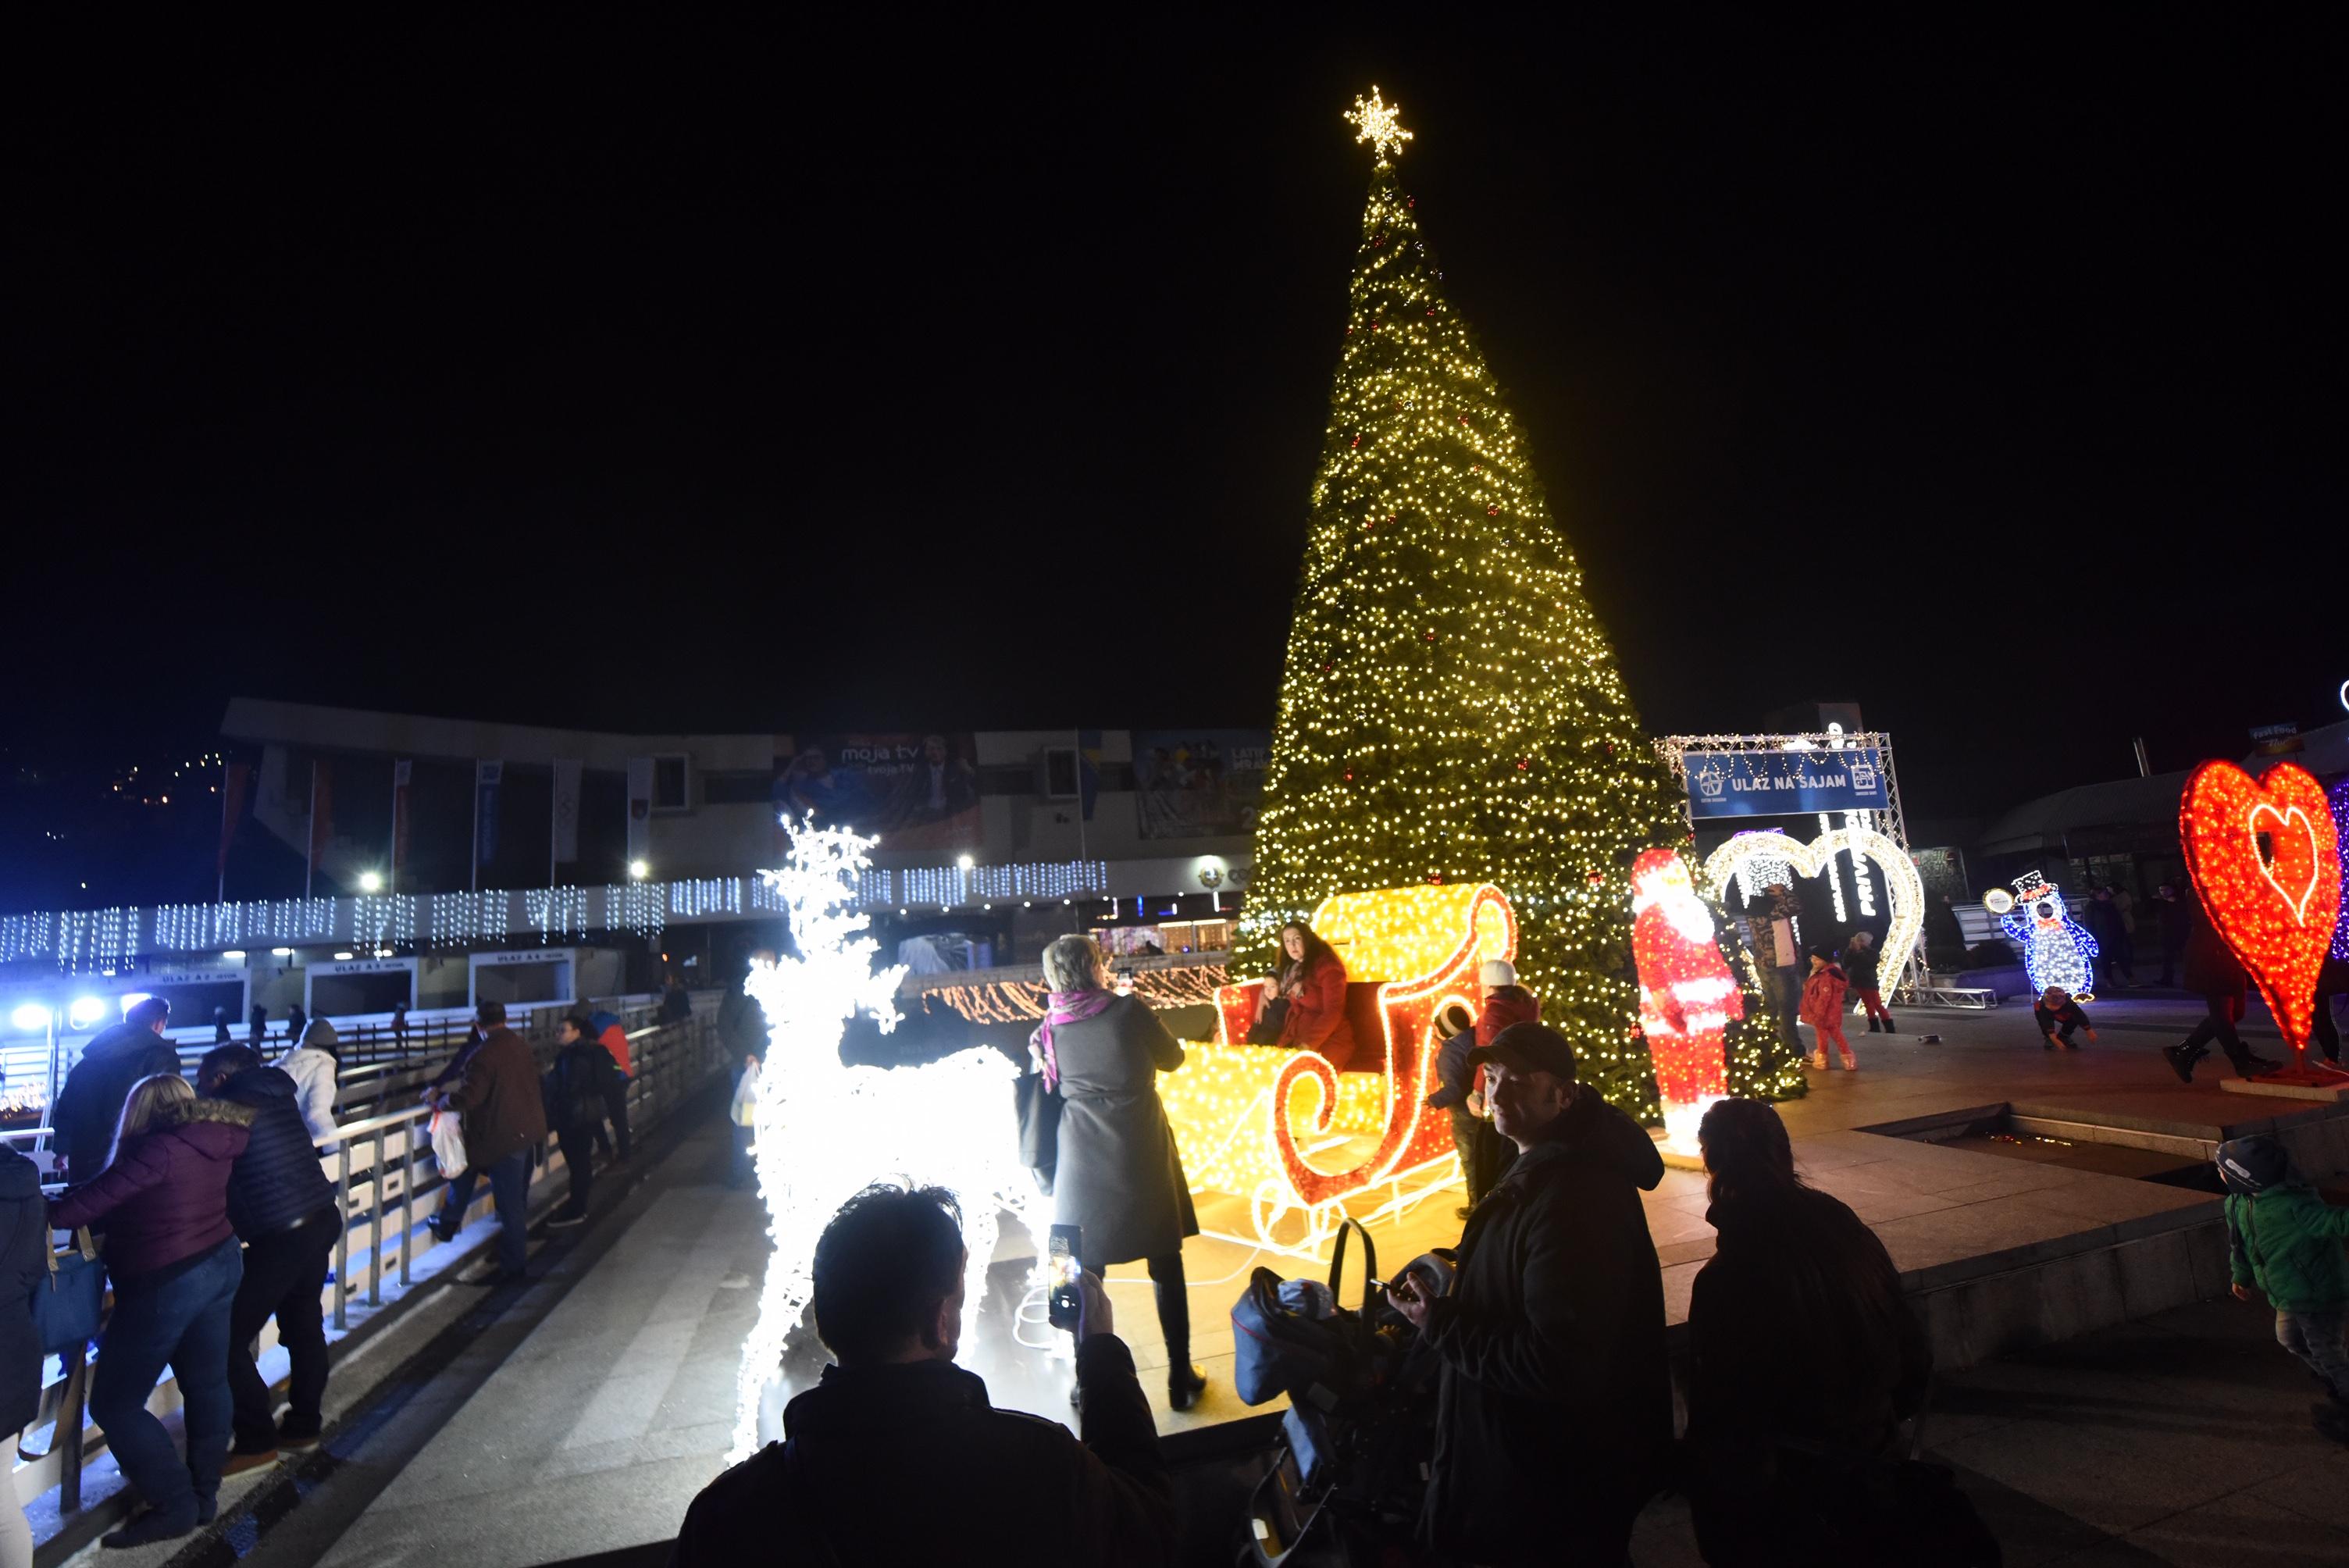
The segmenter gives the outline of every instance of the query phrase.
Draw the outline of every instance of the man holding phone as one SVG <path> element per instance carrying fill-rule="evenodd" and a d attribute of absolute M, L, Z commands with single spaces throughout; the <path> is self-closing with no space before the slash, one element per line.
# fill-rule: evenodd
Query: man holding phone
<path fill-rule="evenodd" d="M 670 1562 L 678 1568 L 787 1559 L 814 1563 L 958 1563 L 1016 1551 L 1021 1542 L 1047 1540 L 1046 1558 L 1073 1563 L 1164 1564 L 1173 1560 L 1174 1523 L 1170 1488 L 1150 1410 L 1098 1276 L 1078 1272 L 1077 1370 L 1084 1390 L 1081 1443 L 1061 1423 L 991 1407 L 982 1379 L 954 1365 L 965 1301 L 966 1260 L 958 1204 L 951 1192 L 881 1183 L 866 1189 L 842 1207 L 818 1243 L 813 1258 L 813 1307 L 819 1336 L 836 1358 L 817 1387 L 793 1398 L 784 1411 L 785 1439 L 718 1477 L 691 1504 Z"/>
<path fill-rule="evenodd" d="M 1441 1553 L 1483 1563 L 1621 1563 L 1637 1512 L 1656 1488 L 1659 1462 L 1671 1438 L 1671 1398 L 1661 1275 L 1638 1192 L 1661 1181 L 1662 1160 L 1644 1129 L 1576 1081 L 1573 1047 L 1561 1033 L 1537 1023 L 1515 1023 L 1467 1054 L 1468 1065 L 1484 1067 L 1495 1128 L 1516 1146 L 1518 1158 L 1472 1212 L 1459 1247 L 1459 1272 L 1450 1294 L 1439 1295 L 1411 1270 L 1390 1283 L 1389 1301 L 1415 1326 L 1441 1367 L 1432 1475 L 1421 1522 L 1423 1537 Z"/>

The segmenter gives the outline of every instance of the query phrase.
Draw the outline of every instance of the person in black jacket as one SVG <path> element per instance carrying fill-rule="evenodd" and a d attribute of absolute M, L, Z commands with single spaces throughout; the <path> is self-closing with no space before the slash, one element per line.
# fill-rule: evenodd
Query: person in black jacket
<path fill-rule="evenodd" d="M 2054 1049 L 2059 1037 L 2065 1049 L 2077 1049 L 2073 1037 L 2075 1032 L 2084 1030 L 2090 1043 L 2097 1042 L 2096 1032 L 2087 1014 L 2064 987 L 2049 985 L 2034 1002 L 2033 1016 L 2046 1049 Z"/>
<path fill-rule="evenodd" d="M 569 1174 L 569 1197 L 547 1220 L 551 1228 L 567 1228 L 584 1223 L 587 1215 L 593 1183 L 593 1140 L 605 1112 L 608 1091 L 619 1070 L 608 1049 L 599 1042 L 586 1016 L 576 1013 L 565 1016 L 558 1025 L 559 1053 L 542 1082 L 547 1121 L 554 1132 Z"/>
<path fill-rule="evenodd" d="M 69 1074 L 54 1107 L 55 1150 L 63 1164 L 65 1179 L 78 1182 L 93 1178 L 107 1163 L 123 1107 L 132 1087 L 149 1076 L 181 1072 L 177 1051 L 160 1037 L 171 1014 L 168 1001 L 150 996 L 133 1005 L 122 1022 L 92 1037 Z"/>
<path fill-rule="evenodd" d="M 1709 1107 L 1699 1128 L 1718 1246 L 1693 1283 L 1688 1326 L 1692 1350 L 1687 1442 L 1693 1462 L 1690 1490 L 1697 1540 L 1707 1563 L 1722 1568 L 1825 1568 L 1887 1563 L 1971 1561 L 1960 1515 L 1943 1520 L 1942 1540 L 1917 1540 L 1926 1522 L 1884 1508 L 1876 1481 L 1897 1457 L 1896 1427 L 1921 1407 L 1931 1364 L 1930 1348 L 1884 1245 L 1846 1204 L 1798 1180 L 1786 1129 L 1769 1105 L 1732 1098 Z"/>
<path fill-rule="evenodd" d="M 1645 1130 L 1575 1080 L 1575 1055 L 1566 1037 L 1541 1024 L 1516 1023 L 1469 1054 L 1470 1066 L 1484 1065 L 1496 1128 L 1520 1152 L 1505 1175 L 1472 1212 L 1459 1247 L 1459 1274 L 1450 1295 L 1433 1298 L 1410 1273 L 1390 1284 L 1390 1302 L 1414 1325 L 1440 1367 L 1434 1451 L 1420 1529 L 1438 1553 L 1486 1564 L 1622 1563 L 1634 1519 L 1658 1486 L 1673 1425 L 1661 1278 L 1639 1194 L 1661 1181 L 1662 1159 Z"/>
<path fill-rule="evenodd" d="M 231 1307 L 229 1373 L 234 1440 L 223 1474 L 235 1474 L 275 1461 L 281 1449 L 308 1449 L 319 1442 L 327 1365 L 322 1295 L 336 1241 L 344 1228 L 336 1197 L 297 1108 L 295 1082 L 282 1069 L 264 1066 L 253 1047 L 233 1044 L 210 1050 L 199 1066 L 198 1088 L 202 1095 L 244 1106 L 254 1112 L 248 1144 L 232 1167 L 227 1191 L 228 1218 L 244 1245 L 243 1272 Z M 252 1355 L 252 1342 L 273 1315 L 290 1363 L 287 1411 L 282 1422 L 274 1420 L 274 1402 Z"/>
<path fill-rule="evenodd" d="M 1077 1357 L 1083 1396 L 1081 1443 L 1058 1422 L 991 1407 L 982 1379 L 954 1365 L 964 1305 L 966 1255 L 957 1200 L 946 1191 L 875 1184 L 845 1203 L 818 1242 L 813 1257 L 813 1308 L 818 1334 L 837 1358 L 817 1387 L 793 1398 L 784 1411 L 785 1438 L 718 1477 L 690 1505 L 670 1561 L 674 1568 L 707 1568 L 779 1560 L 812 1563 L 951 1563 L 970 1562 L 1019 1542 L 1040 1562 L 1143 1568 L 1173 1561 L 1174 1513 L 1167 1471 L 1128 1347 L 1114 1335 L 1111 1305 L 1096 1274 L 1081 1274 Z"/>
<path fill-rule="evenodd" d="M 37 1168 L 30 1159 L 10 1148 L 0 1146 L 0 1433 L 20 1433 L 36 1418 L 42 1387 L 43 1349 L 31 1315 L 30 1295 L 46 1284 L 49 1235 Z M 8 1480 L 0 1500 L 0 1563 L 32 1563 L 34 1548 L 29 1525 Z M 16 1438 L 6 1438 L 0 1479 L 14 1471 Z"/>

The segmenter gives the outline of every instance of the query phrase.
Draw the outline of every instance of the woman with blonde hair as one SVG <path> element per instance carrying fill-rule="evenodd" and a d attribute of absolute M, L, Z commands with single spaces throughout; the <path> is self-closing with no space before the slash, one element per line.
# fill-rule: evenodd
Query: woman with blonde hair
<path fill-rule="evenodd" d="M 1206 1385 L 1204 1373 L 1190 1361 L 1188 1307 L 1181 1244 L 1200 1231 L 1170 1123 L 1154 1086 L 1155 1074 L 1181 1068 L 1185 1053 L 1143 1002 L 1111 990 L 1101 949 L 1088 936 L 1069 934 L 1047 945 L 1041 959 L 1050 994 L 1045 1019 L 1031 1037 L 1030 1050 L 1048 1084 L 1063 1097 L 1054 1185 L 1056 1222 L 1081 1227 L 1082 1266 L 1097 1274 L 1118 1264 L 1146 1260 L 1168 1356 L 1170 1404 L 1176 1410 L 1190 1408 Z"/>
<path fill-rule="evenodd" d="M 254 1111 L 233 1102 L 202 1098 L 177 1074 L 155 1074 L 136 1083 L 125 1102 L 109 1162 L 93 1179 L 71 1188 L 49 1205 L 49 1224 L 62 1230 L 106 1222 L 106 1261 L 114 1293 L 114 1307 L 101 1336 L 88 1406 L 123 1470 L 148 1505 L 145 1511 L 102 1539 L 107 1547 L 134 1546 L 183 1535 L 213 1518 L 232 1426 L 232 1398 L 227 1378 L 231 1306 L 243 1273 L 242 1254 L 226 1211 L 229 1172 L 247 1144 Z M 147 1402 L 165 1365 L 172 1368 L 184 1408 L 185 1463 Z"/>

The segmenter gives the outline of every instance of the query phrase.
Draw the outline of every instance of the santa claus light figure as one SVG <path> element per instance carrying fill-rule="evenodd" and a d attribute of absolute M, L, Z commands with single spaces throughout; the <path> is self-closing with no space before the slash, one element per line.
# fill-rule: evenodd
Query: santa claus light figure
<path fill-rule="evenodd" d="M 1743 994 L 1716 944 L 1714 919 L 1694 890 L 1686 862 L 1671 849 L 1650 849 L 1633 864 L 1634 953 L 1639 977 L 1641 1026 L 1650 1046 L 1666 1125 L 1665 1149 L 1692 1158 L 1699 1153 L 1697 1129 L 1706 1108 L 1725 1095 L 1725 1032 L 1730 1020 L 1744 1016 Z"/>

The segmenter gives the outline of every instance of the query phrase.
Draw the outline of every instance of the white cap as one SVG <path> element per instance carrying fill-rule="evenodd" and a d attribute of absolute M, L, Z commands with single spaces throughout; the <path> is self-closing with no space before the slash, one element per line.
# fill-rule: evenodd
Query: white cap
<path fill-rule="evenodd" d="M 1513 965 L 1505 960 L 1495 959 L 1483 962 L 1480 971 L 1480 985 L 1487 991 L 1517 984 L 1517 975 Z"/>

